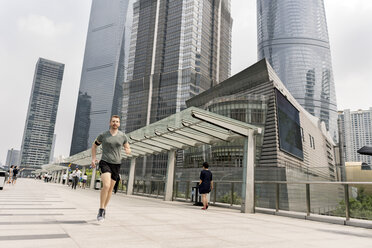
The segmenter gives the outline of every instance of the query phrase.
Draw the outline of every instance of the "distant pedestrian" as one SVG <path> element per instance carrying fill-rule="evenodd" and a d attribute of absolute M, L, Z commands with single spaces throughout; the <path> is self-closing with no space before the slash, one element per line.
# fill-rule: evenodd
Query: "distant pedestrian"
<path fill-rule="evenodd" d="M 12 166 L 10 167 L 8 173 L 9 171 L 9 175 L 8 179 L 7 184 L 10 184 L 12 180 L 13 176 L 13 173 L 14 165 L 10 165 Z"/>
<path fill-rule="evenodd" d="M 79 181 L 81 174 L 81 172 L 78 167 L 76 167 L 74 172 L 72 174 L 72 189 L 75 189 L 76 191 L 76 187 Z"/>
<path fill-rule="evenodd" d="M 63 174 L 62 179 L 62 184 L 66 184 L 67 174 Z"/>
<path fill-rule="evenodd" d="M 97 217 L 97 221 L 103 221 L 105 218 L 106 208 L 108 204 L 111 197 L 114 186 L 119 176 L 120 167 L 122 158 L 121 151 L 123 146 L 126 154 L 130 154 L 131 152 L 127 136 L 123 132 L 119 131 L 120 123 L 120 117 L 116 115 L 113 115 L 110 120 L 110 128 L 108 131 L 104 132 L 98 136 L 92 145 L 92 168 L 95 168 L 97 162 L 96 157 L 96 152 L 97 146 L 102 145 L 102 157 L 99 163 L 99 165 L 101 172 L 101 179 L 103 186 L 100 196 L 100 206 Z"/>
<path fill-rule="evenodd" d="M 213 188 L 213 184 L 212 175 L 211 171 L 209 171 L 209 164 L 206 162 L 204 162 L 203 165 L 203 169 L 200 174 L 199 191 L 199 192 L 202 196 L 203 210 L 206 210 L 208 207 L 208 203 L 207 196 Z"/>
<path fill-rule="evenodd" d="M 71 172 L 68 176 L 68 186 L 72 185 L 72 174 Z"/>
<path fill-rule="evenodd" d="M 84 175 L 82 177 L 82 188 L 85 189 L 86 188 L 87 178 L 88 178 L 86 173 L 84 173 Z"/>
<path fill-rule="evenodd" d="M 19 169 L 19 166 L 16 166 L 13 170 L 12 184 L 16 184 L 17 179 L 18 175 L 18 173 L 19 173 L 25 169 L 23 168 L 24 169 Z"/>

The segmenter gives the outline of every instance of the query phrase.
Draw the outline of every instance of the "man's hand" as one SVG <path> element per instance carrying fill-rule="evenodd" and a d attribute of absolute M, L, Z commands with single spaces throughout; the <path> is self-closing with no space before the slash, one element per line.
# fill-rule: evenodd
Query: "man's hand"
<path fill-rule="evenodd" d="M 130 143 L 125 143 L 124 146 L 125 153 L 129 155 L 131 154 L 131 150 L 129 144 Z"/>
<path fill-rule="evenodd" d="M 97 163 L 98 163 L 98 160 L 94 159 L 96 160 L 92 160 L 91 164 L 92 168 L 95 168 Z"/>

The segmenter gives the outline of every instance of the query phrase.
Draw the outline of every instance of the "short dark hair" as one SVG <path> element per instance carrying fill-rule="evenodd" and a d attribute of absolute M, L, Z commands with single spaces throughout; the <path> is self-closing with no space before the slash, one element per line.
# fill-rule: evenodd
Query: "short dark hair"
<path fill-rule="evenodd" d="M 120 116 L 116 115 L 112 115 L 110 119 L 110 121 L 114 118 L 118 118 L 120 121 Z"/>
<path fill-rule="evenodd" d="M 204 168 L 209 168 L 209 164 L 206 162 L 204 162 L 203 165 Z"/>

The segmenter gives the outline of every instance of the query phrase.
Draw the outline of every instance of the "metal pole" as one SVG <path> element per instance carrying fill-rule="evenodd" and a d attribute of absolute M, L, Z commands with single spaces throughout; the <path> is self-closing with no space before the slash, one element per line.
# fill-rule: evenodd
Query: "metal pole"
<path fill-rule="evenodd" d="M 344 189 L 345 205 L 345 210 L 346 220 L 349 220 L 350 218 L 350 213 L 349 196 L 349 189 L 348 184 L 346 184 L 344 185 Z"/>
<path fill-rule="evenodd" d="M 190 188 L 189 190 L 190 186 L 190 182 L 188 180 L 186 183 L 186 191 L 185 198 L 187 202 L 188 197 L 190 192 L 189 193 Z"/>
<path fill-rule="evenodd" d="M 176 182 L 175 191 L 175 198 L 179 197 L 178 196 L 179 182 Z"/>
<path fill-rule="evenodd" d="M 280 192 L 279 184 L 277 182 L 276 185 L 276 212 L 280 211 L 279 210 Z"/>
<path fill-rule="evenodd" d="M 310 184 L 306 184 L 306 200 L 307 212 L 307 216 L 310 216 L 311 210 L 310 195 Z"/>
<path fill-rule="evenodd" d="M 232 206 L 234 201 L 233 197 L 234 199 L 234 184 L 232 181 L 231 186 L 231 200 L 230 205 Z"/>
<path fill-rule="evenodd" d="M 158 181 L 158 183 L 157 196 L 161 195 L 160 194 L 160 181 Z"/>
<path fill-rule="evenodd" d="M 216 194 L 217 190 L 216 191 L 217 187 L 217 183 L 214 183 L 214 190 L 213 188 L 214 192 L 213 191 L 214 195 L 214 205 L 216 202 L 216 198 L 217 192 Z"/>

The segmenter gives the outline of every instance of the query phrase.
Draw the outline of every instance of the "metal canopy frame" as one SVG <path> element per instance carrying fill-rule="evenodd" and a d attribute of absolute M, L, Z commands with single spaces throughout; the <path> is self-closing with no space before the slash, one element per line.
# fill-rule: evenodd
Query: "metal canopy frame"
<path fill-rule="evenodd" d="M 245 137 L 249 135 L 249 130 L 253 130 L 256 133 L 261 134 L 261 128 L 236 120 L 194 107 L 191 107 L 187 109 L 156 122 L 127 134 L 132 152 L 129 156 L 122 150 L 123 159 L 129 159 L 168 152 L 172 150 L 183 149 L 198 146 L 205 144 L 212 144 L 221 141 L 230 141 L 238 137 Z M 84 151 L 69 157 L 64 161 L 79 164 L 88 165 L 91 161 L 91 149 Z M 102 153 L 101 147 L 97 148 L 97 157 L 99 158 Z"/>

